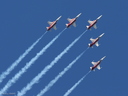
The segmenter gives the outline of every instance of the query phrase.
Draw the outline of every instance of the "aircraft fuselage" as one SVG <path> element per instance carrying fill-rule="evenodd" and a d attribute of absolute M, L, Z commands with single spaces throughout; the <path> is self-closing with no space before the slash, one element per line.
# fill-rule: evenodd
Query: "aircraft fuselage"
<path fill-rule="evenodd" d="M 57 21 L 55 21 L 47 28 L 47 32 L 48 31 L 56 25 Z"/>
<path fill-rule="evenodd" d="M 89 47 L 92 47 L 95 43 L 99 41 L 99 38 L 96 39 L 96 40 L 89 45 Z"/>
<path fill-rule="evenodd" d="M 75 22 L 77 18 L 76 18 L 72 19 L 73 20 L 69 23 L 68 23 L 66 27 L 68 28 L 69 27 Z"/>
<path fill-rule="evenodd" d="M 96 67 L 97 69 L 97 67 L 101 62 L 101 60 L 97 62 L 97 64 L 92 67 L 91 70 L 94 70 Z"/>
<path fill-rule="evenodd" d="M 87 29 L 89 29 L 94 26 L 97 22 L 97 20 L 93 20 L 95 21 L 91 24 L 89 26 Z"/>

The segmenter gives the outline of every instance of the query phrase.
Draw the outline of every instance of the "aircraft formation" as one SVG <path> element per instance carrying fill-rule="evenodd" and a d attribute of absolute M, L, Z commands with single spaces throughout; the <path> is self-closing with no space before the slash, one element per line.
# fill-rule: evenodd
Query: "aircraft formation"
<path fill-rule="evenodd" d="M 96 68 L 100 70 L 102 68 L 100 67 L 101 61 L 102 61 L 107 57 L 106 56 L 102 57 L 99 61 L 95 62 L 90 62 L 94 65 L 91 67 L 90 66 L 90 71 L 86 73 L 86 75 L 79 80 L 76 84 L 73 84 L 75 85 L 71 87 L 64 95 L 64 96 L 68 96 L 82 81 L 91 71 L 95 71 Z M 88 44 L 88 48 L 87 49 L 91 47 L 92 47 L 92 49 L 95 44 L 98 48 L 99 45 L 98 42 L 100 39 L 105 33 L 103 33 L 95 39 L 91 38 L 90 39 L 92 43 L 90 43 Z M 91 24 L 85 27 L 87 28 L 86 31 L 88 30 L 92 30 L 91 29 L 93 26 L 96 30 L 97 28 L 96 24 L 98 21 L 102 16 L 101 14 L 97 19 L 92 21 L 90 20 L 88 20 L 88 23 Z M 75 28 L 76 27 L 76 23 L 75 23 L 77 18 L 81 15 L 81 13 L 79 14 L 74 18 L 72 19 L 68 18 L 67 20 L 70 22 L 67 24 L 66 23 L 66 28 L 70 27 L 72 24 Z M 60 73 L 60 74 L 65 72 L 63 71 L 61 72 Z M 73 66 L 71 65 L 69 64 L 69 66 Z M 51 88 L 47 86 L 49 89 Z M 39 93 L 42 95 L 44 94 Z M 66 69 L 68 67 L 67 65 Z M 50 84 L 49 82 L 48 86 Z M 44 92 L 43 89 L 42 92 Z M 52 85 L 55 83 L 51 84 Z M 52 81 L 54 81 L 53 79 Z"/>
<path fill-rule="evenodd" d="M 102 60 L 103 61 L 104 60 L 106 56 L 102 57 L 99 61 L 95 62 L 90 62 L 94 65 L 91 67 L 90 66 L 90 71 L 83 77 L 75 84 L 74 85 L 74 86 L 69 89 L 64 95 L 64 96 L 68 96 L 76 87 L 77 86 L 81 83 L 79 82 L 83 82 L 82 81 L 91 71 L 95 71 L 96 68 L 100 70 L 101 69 L 100 65 Z M 97 28 L 97 26 L 96 25 L 98 21 L 102 16 L 101 14 L 97 19 L 92 21 L 90 20 L 88 20 L 88 23 L 91 24 L 85 27 L 87 28 L 85 32 L 88 30 L 92 30 L 91 29 L 93 26 L 96 30 Z M 103 33 L 95 39 L 91 38 L 90 39 L 92 43 L 90 43 L 88 44 L 88 48 L 87 49 L 91 47 L 92 47 L 92 49 L 95 44 L 98 48 L 99 45 L 98 42 L 100 39 L 105 33 Z M 71 19 L 70 18 L 66 19 L 70 22 L 67 24 L 66 23 L 66 28 L 70 27 L 72 24 L 75 28 L 76 27 L 76 23 L 75 23 L 77 19 L 81 14 L 82 13 L 78 14 L 75 18 Z M 60 74 L 65 72 L 66 71 L 62 71 L 61 73 L 60 71 Z M 69 66 L 73 66 L 71 65 L 69 64 Z M 51 88 L 47 86 L 49 89 Z M 55 20 L 53 23 L 56 22 Z M 39 93 L 42 95 L 44 94 Z M 67 65 L 66 69 L 68 67 Z M 51 84 L 52 85 L 55 83 Z M 53 79 L 52 81 L 54 81 Z M 44 92 L 43 90 L 42 92 Z"/>
<path fill-rule="evenodd" d="M 64 49 L 52 62 L 48 65 L 34 78 L 33 78 L 31 82 L 19 92 L 17 96 L 23 96 L 27 91 L 31 89 L 33 85 L 37 83 L 41 77 L 47 73 L 50 69 L 51 68 L 53 67 L 55 63 L 57 63 L 60 58 L 62 58 L 63 55 L 67 53 L 70 49 L 84 34 L 93 27 L 96 29 L 97 29 L 97 27 L 96 25 L 98 21 L 102 16 L 101 14 L 97 19 L 92 21 L 90 20 L 88 20 L 88 23 L 91 25 L 85 26 L 86 30 L 70 44 L 69 45 L 69 46 Z M 10 79 L 4 87 L 4 88 L 0 90 L 0 96 L 2 96 L 1 94 L 5 93 L 21 76 L 21 75 L 25 73 L 27 69 L 31 67 L 32 64 L 42 55 L 57 39 L 66 29 L 73 25 L 75 28 L 76 26 L 76 21 L 80 16 L 83 13 L 79 13 L 75 18 L 69 18 L 67 19 L 69 23 L 67 25 L 66 23 L 66 28 L 63 30 L 54 38 L 39 52 L 38 52 L 36 56 L 31 59 L 19 72 L 15 74 L 15 76 Z M 10 73 L 20 62 L 34 47 L 46 33 L 52 29 L 52 28 L 56 30 L 57 28 L 56 26 L 58 21 L 60 20 L 62 16 L 59 16 L 54 22 L 48 21 L 49 27 L 46 27 L 46 32 L 35 42 L 27 49 L 24 54 L 20 56 L 7 70 L 8 71 L 3 72 L 3 73 L 0 77 L 0 84 L 6 76 L 10 74 Z M 91 43 L 88 44 L 88 48 L 84 51 L 63 70 L 65 71 L 60 72 L 60 74 L 56 76 L 56 78 L 50 82 L 53 82 L 49 84 L 45 87 L 47 88 L 43 90 L 41 94 L 40 92 L 37 96 L 41 96 L 53 86 L 56 81 L 66 73 L 77 60 L 84 54 L 87 50 L 88 49 L 92 47 L 92 49 L 94 45 L 99 46 L 98 42 L 100 39 L 105 33 L 103 33 L 95 39 L 91 38 L 90 37 Z M 84 76 L 84 78 L 80 79 L 79 83 L 77 83 L 77 86 L 91 71 L 95 71 L 96 68 L 100 70 L 101 69 L 100 65 L 102 60 L 107 56 L 103 56 L 99 61 L 95 62 L 91 62 L 93 65 L 90 69 L 88 73 Z M 70 92 L 66 92 L 64 96 L 68 96 L 69 94 L 75 87 L 73 86 L 70 91 Z M 76 86 L 76 84 L 74 85 Z"/>
<path fill-rule="evenodd" d="M 88 20 L 88 23 L 91 25 L 87 26 L 86 25 L 87 30 L 91 29 L 93 26 L 96 30 L 97 28 L 96 24 L 98 21 L 102 16 L 101 14 L 97 19 L 92 21 L 90 20 Z M 72 24 L 75 28 L 76 27 L 76 23 L 75 23 L 77 19 L 82 13 L 79 13 L 76 17 L 72 19 L 68 18 L 67 20 L 70 22 L 67 24 L 66 25 L 67 28 L 71 26 Z M 90 39 L 92 43 L 89 43 L 88 45 L 89 47 L 93 47 L 93 45 L 96 45 L 98 47 L 99 46 L 98 42 L 100 38 L 105 34 L 103 32 L 100 36 L 95 39 L 91 38 Z M 58 17 L 55 21 L 52 22 L 48 21 L 48 24 L 51 26 L 47 27 L 46 28 L 48 32 L 51 28 L 52 28 L 56 30 L 57 28 L 56 27 L 57 21 L 63 16 Z M 101 69 L 99 63 L 100 65 L 100 62 L 107 56 L 104 56 L 100 61 L 96 62 L 92 62 L 92 64 L 95 66 L 91 67 L 90 66 L 90 70 L 94 70 L 95 68 L 100 69 Z"/>

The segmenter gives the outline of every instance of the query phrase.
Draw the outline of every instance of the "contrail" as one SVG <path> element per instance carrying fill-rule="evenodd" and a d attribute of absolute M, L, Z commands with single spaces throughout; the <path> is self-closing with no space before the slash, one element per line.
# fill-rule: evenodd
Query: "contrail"
<path fill-rule="evenodd" d="M 34 47 L 42 38 L 47 32 L 47 30 L 40 38 L 36 40 L 37 41 L 33 43 L 21 56 L 13 63 L 12 64 L 9 68 L 0 75 L 0 83 L 2 83 L 2 82 L 6 77 L 6 76 L 10 74 L 10 73 L 21 61 Z"/>
<path fill-rule="evenodd" d="M 23 73 L 25 73 L 28 68 L 41 56 L 46 50 L 47 49 L 52 45 L 55 41 L 66 29 L 65 27 L 65 29 L 61 31 L 58 35 L 49 42 L 39 53 L 37 53 L 35 57 L 34 57 L 27 63 L 26 64 L 17 74 L 16 73 L 14 77 L 12 77 L 12 79 L 8 81 L 6 85 L 0 90 L 0 96 L 3 94 L 1 93 L 5 93 L 12 85 L 14 83 L 18 80 Z"/>
<path fill-rule="evenodd" d="M 66 53 L 67 53 L 67 52 L 79 39 L 83 36 L 86 31 L 87 33 L 87 30 L 85 31 L 78 37 L 70 44 L 69 45 L 68 47 L 67 47 L 56 57 L 55 58 L 52 62 L 48 65 L 35 77 L 30 81 L 31 82 L 27 84 L 27 86 L 22 89 L 21 92 L 19 92 L 17 96 L 23 96 L 21 95 L 26 94 L 27 91 L 30 90 L 35 83 L 38 83 L 39 79 L 43 77 L 42 76 L 46 74 L 46 72 L 48 72 L 51 67 L 52 69 L 52 65 L 53 67 L 55 63 L 57 63 L 59 59 L 61 59 L 62 56 Z"/>
<path fill-rule="evenodd" d="M 79 85 L 84 79 L 91 71 L 90 71 L 85 75 L 76 83 L 74 83 L 76 84 L 72 86 L 64 95 L 65 96 L 67 96 Z"/>
<path fill-rule="evenodd" d="M 75 63 L 78 59 L 80 59 L 81 56 L 86 52 L 89 47 L 84 51 L 83 51 L 80 55 L 76 57 L 76 59 L 71 62 L 65 69 L 64 67 L 64 70 L 59 73 L 54 79 L 50 81 L 48 85 L 46 86 L 45 87 L 37 96 L 43 96 L 55 83 L 68 71 Z"/>

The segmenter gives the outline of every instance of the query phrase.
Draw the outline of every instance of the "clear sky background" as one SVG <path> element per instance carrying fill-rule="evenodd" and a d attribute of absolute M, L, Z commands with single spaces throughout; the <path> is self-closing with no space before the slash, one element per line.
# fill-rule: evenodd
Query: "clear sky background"
<path fill-rule="evenodd" d="M 81 53 L 87 48 L 91 37 L 96 38 L 101 34 L 104 33 L 106 34 L 101 38 L 99 42 L 100 46 L 98 47 L 90 48 L 74 65 L 63 77 L 58 80 L 58 82 L 43 96 L 63 96 L 66 91 L 70 88 L 91 69 L 88 68 L 92 66 L 91 62 L 100 60 L 103 56 L 107 56 L 106 57 L 101 64 L 102 68 L 100 71 L 96 70 L 95 72 L 91 72 L 69 96 L 128 96 L 128 79 L 127 70 L 128 66 L 127 61 L 128 48 L 127 41 L 128 36 L 127 27 L 128 8 L 127 4 L 128 4 L 127 0 L 5 0 L 1 0 L 0 3 L 0 74 L 3 72 L 29 47 L 46 31 L 46 27 L 49 26 L 46 21 L 53 21 L 61 15 L 62 17 L 57 24 L 57 30 L 53 29 L 46 34 L 34 48 L 19 64 L 7 77 L 0 85 L 0 89 L 4 87 L 5 84 L 28 62 L 50 41 L 60 32 L 66 27 L 65 24 L 68 23 L 67 18 L 73 18 L 80 13 L 83 14 L 76 20 L 77 27 L 72 26 L 63 32 L 63 33 L 45 53 L 29 68 L 13 86 L 9 88 L 8 93 L 16 93 L 24 87 L 47 65 L 71 43 L 75 39 L 86 30 L 86 25 L 89 25 L 87 21 L 89 20 L 95 20 L 98 16 L 103 15 L 101 19 L 98 21 L 96 30 L 93 28 L 85 33 L 82 37 L 50 70 L 44 77 L 39 80 L 39 82 L 34 85 L 31 90 L 27 92 L 25 96 L 35 96 L 60 72 Z"/>

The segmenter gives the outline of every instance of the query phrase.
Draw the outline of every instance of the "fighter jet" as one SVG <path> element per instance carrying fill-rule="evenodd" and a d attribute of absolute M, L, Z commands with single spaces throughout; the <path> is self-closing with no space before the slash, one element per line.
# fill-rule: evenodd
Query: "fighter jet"
<path fill-rule="evenodd" d="M 107 56 L 104 56 L 104 57 L 99 60 L 100 61 L 94 62 L 90 62 L 95 66 L 91 67 L 90 68 L 91 72 L 93 69 L 95 72 L 95 68 L 99 69 L 100 70 L 101 69 L 100 65 L 101 61 Z"/>
<path fill-rule="evenodd" d="M 98 37 L 95 39 L 90 38 L 90 40 L 93 42 L 87 45 L 89 45 L 89 47 L 91 47 L 95 44 L 98 48 L 99 45 L 98 42 L 100 38 L 104 35 L 104 33 L 102 34 Z"/>
<path fill-rule="evenodd" d="M 92 21 L 88 20 L 88 23 L 91 25 L 87 26 L 86 25 L 87 29 L 91 29 L 89 28 L 94 27 L 96 30 L 97 28 L 96 24 L 98 20 L 103 16 L 101 14 L 97 19 Z"/>
<path fill-rule="evenodd" d="M 76 26 L 76 22 L 75 24 L 76 19 L 83 13 L 78 14 L 75 18 L 71 19 L 69 17 L 67 20 L 70 22 L 67 24 L 66 25 L 67 28 L 71 26 L 72 24 L 75 28 Z"/>
<path fill-rule="evenodd" d="M 63 16 L 61 16 L 59 17 L 54 21 L 52 22 L 48 21 L 48 24 L 51 26 L 47 27 L 46 28 L 48 32 L 51 28 L 54 28 L 56 30 L 57 29 L 56 26 L 57 21 Z"/>

